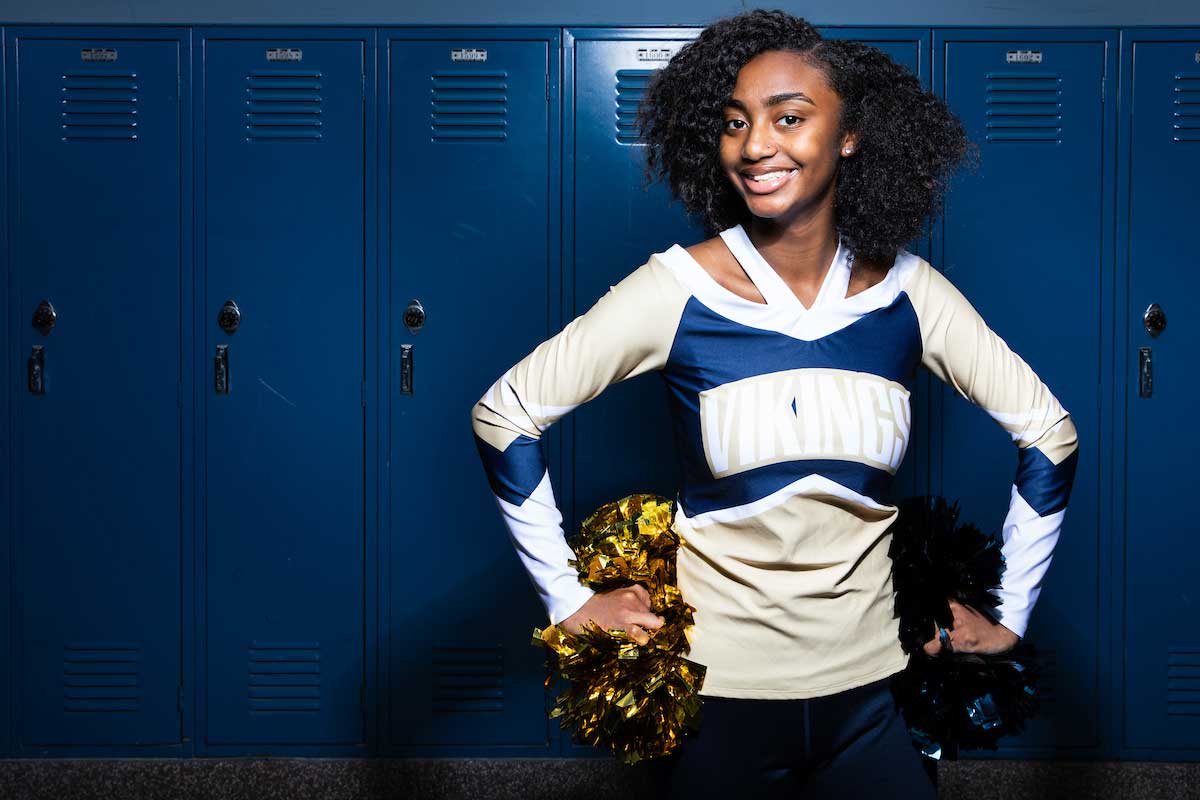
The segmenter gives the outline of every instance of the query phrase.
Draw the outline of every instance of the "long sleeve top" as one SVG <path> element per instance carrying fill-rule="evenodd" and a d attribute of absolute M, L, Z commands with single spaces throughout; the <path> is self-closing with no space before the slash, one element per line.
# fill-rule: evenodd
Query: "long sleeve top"
<path fill-rule="evenodd" d="M 751 302 L 721 286 L 680 244 L 653 255 L 583 313 L 501 375 L 470 411 L 475 440 L 490 486 L 519 556 L 553 624 L 573 614 L 592 594 L 574 570 L 539 439 L 548 426 L 615 383 L 654 369 L 665 382 L 683 473 L 673 524 L 681 539 L 676 570 L 683 599 L 696 608 L 688 657 L 707 666 L 702 695 L 785 699 L 821 696 L 868 683 L 903 669 L 908 660 L 899 643 L 888 547 L 897 507 L 881 500 L 901 463 L 911 435 L 910 394 L 921 365 L 996 420 L 1017 445 L 1018 463 L 1002 533 L 1005 567 L 995 617 L 1022 637 L 1047 572 L 1069 500 L 1078 453 L 1076 430 L 1067 412 L 1034 371 L 995 334 L 961 293 L 924 259 L 901 249 L 883 281 L 848 298 L 850 255 L 840 243 L 815 302 L 806 309 L 738 224 L 720 234 L 767 303 Z"/>

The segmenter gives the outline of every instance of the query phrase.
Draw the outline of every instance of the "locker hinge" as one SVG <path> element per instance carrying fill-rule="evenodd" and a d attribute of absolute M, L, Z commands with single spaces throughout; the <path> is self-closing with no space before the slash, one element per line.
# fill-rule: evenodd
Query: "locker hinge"
<path fill-rule="evenodd" d="M 545 79 L 545 100 L 549 101 L 550 97 L 549 86 L 549 76 L 546 72 Z"/>
<path fill-rule="evenodd" d="M 360 82 L 361 97 L 363 102 L 365 105 L 365 73 L 360 75 L 361 83 Z"/>
<path fill-rule="evenodd" d="M 1102 76 L 1101 79 L 1101 99 L 1100 97 L 1102 103 L 1106 102 L 1106 84 L 1107 76 Z"/>
<path fill-rule="evenodd" d="M 182 91 L 182 75 L 177 73 L 177 103 L 181 103 Z"/>

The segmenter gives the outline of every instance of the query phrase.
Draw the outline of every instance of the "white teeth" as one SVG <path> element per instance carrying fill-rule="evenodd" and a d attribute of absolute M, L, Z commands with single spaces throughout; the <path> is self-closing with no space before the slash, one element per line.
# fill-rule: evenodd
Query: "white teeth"
<path fill-rule="evenodd" d="M 759 182 L 764 182 L 774 180 L 789 174 L 794 170 L 784 170 L 782 171 L 776 171 L 756 176 L 755 175 L 747 176 L 752 180 Z"/>

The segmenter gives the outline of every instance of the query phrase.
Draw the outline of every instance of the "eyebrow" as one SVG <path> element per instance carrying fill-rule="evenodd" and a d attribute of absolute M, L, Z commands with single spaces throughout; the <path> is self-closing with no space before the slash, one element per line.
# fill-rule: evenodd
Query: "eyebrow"
<path fill-rule="evenodd" d="M 816 107 L 816 103 L 804 93 L 800 91 L 790 92 L 777 94 L 767 97 L 764 103 L 765 106 L 772 106 L 791 99 L 797 99 L 805 101 Z M 735 107 L 747 112 L 746 106 L 740 101 L 734 98 L 730 98 L 725 101 L 725 107 Z"/>

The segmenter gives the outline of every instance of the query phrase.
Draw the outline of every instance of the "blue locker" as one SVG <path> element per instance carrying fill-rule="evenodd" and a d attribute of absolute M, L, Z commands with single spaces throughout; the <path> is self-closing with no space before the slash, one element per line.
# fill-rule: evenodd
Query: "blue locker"
<path fill-rule="evenodd" d="M 2 598 L 0 618 L 0 757 L 9 755 L 11 722 L 11 683 L 13 655 L 10 638 L 13 597 L 10 579 L 11 559 L 11 505 L 9 489 L 12 448 L 10 406 L 9 394 L 16 390 L 14 369 L 8 346 L 10 313 L 7 303 L 0 303 L 0 350 L 3 354 L 0 364 L 9 381 L 0 393 L 0 598 Z M 8 297 L 12 298 L 7 243 L 7 189 L 8 185 L 7 150 L 6 82 L 4 76 L 6 61 L 4 54 L 5 31 L 0 27 L 0 185 L 5 188 L 0 194 L 0 219 L 6 222 L 0 226 L 0 263 L 4 264 L 0 276 L 0 284 L 6 287 Z"/>
<path fill-rule="evenodd" d="M 585 312 L 610 287 L 655 253 L 678 243 L 688 246 L 706 238 L 701 225 L 687 217 L 661 182 L 644 187 L 644 149 L 637 141 L 634 113 L 654 72 L 700 31 L 691 28 L 623 29 L 569 29 L 564 40 L 565 87 L 564 141 L 564 234 L 565 296 L 571 300 L 563 315 L 565 323 Z M 561 424 L 569 433 L 567 481 L 574 481 L 573 491 L 558 494 L 571 533 L 582 519 L 601 504 L 634 492 L 652 491 L 673 498 L 680 481 L 665 393 L 659 375 L 646 374 L 607 388 L 602 395 L 572 412 Z M 928 29 L 910 31 L 848 28 L 821 31 L 830 38 L 852 37 L 873 44 L 918 74 L 928 61 Z M 892 492 L 898 496 L 914 493 L 921 474 L 915 446 L 898 474 Z M 593 751 L 564 741 L 564 751 L 575 754 Z"/>
<path fill-rule="evenodd" d="M 1012 747 L 1056 746 L 1058 752 L 1094 750 L 1100 742 L 1102 616 L 1099 601 L 1107 552 L 1101 512 L 1105 469 L 1101 386 L 1105 379 L 1105 287 L 1111 280 L 1111 240 L 1114 111 L 1105 77 L 1115 70 L 1116 34 L 1104 31 L 1024 30 L 934 30 L 935 86 L 963 122 L 982 155 L 978 172 L 960 171 L 935 234 L 933 263 L 961 290 L 997 334 L 1032 367 L 1071 414 L 1081 439 L 1078 470 L 1064 526 L 1026 637 L 1045 654 L 1044 707 L 1023 736 L 1008 743 Z M 934 407 L 933 484 L 937 492 L 961 500 L 964 518 L 999 536 L 1018 459 L 1011 439 L 996 423 L 943 385 Z"/>
<path fill-rule="evenodd" d="M 1118 345 L 1126 414 L 1124 528 L 1121 542 L 1124 562 L 1123 607 L 1118 609 L 1123 650 L 1124 745 L 1130 757 L 1193 758 L 1200 741 L 1200 639 L 1191 609 L 1200 598 L 1195 590 L 1200 561 L 1194 517 L 1188 513 L 1194 489 L 1189 477 L 1190 457 L 1198 444 L 1193 420 L 1200 310 L 1193 293 L 1186 290 L 1195 276 L 1195 190 L 1200 181 L 1200 36 L 1197 31 L 1138 30 L 1125 33 L 1122 50 L 1122 158 L 1119 251 L 1128 282 L 1123 336 Z M 1156 303 L 1167 325 L 1160 330 L 1150 309 Z M 1138 375 L 1144 360 L 1152 383 L 1144 387 Z"/>
<path fill-rule="evenodd" d="M 52 29 L 9 29 L 6 33 L 10 189 L 12 262 L 10 314 L 17 323 L 8 359 L 21 372 L 15 398 L 14 564 L 19 675 L 18 744 L 21 753 L 84 746 L 137 748 L 180 743 L 182 514 L 181 309 L 182 208 L 181 99 L 183 45 L 174 29 L 152 38 Z"/>
<path fill-rule="evenodd" d="M 404 755 L 477 754 L 499 757 L 547 755 L 549 724 L 543 708 L 544 651 L 530 646 L 530 630 L 545 625 L 545 617 L 503 526 L 480 467 L 468 421 L 468 410 L 500 374 L 551 334 L 558 318 L 557 241 L 552 219 L 557 210 L 558 31 L 519 29 L 398 30 L 387 32 L 386 221 L 387 274 L 390 422 L 389 438 L 386 660 L 388 746 Z M 546 439 L 552 465 L 557 461 L 557 431 Z"/>
<path fill-rule="evenodd" d="M 366 121 L 369 73 L 373 73 L 373 40 L 354 33 L 226 30 L 202 32 L 203 67 L 198 172 L 203 183 L 196 208 L 203 280 L 199 366 L 204 420 L 202 659 L 206 673 L 201 728 L 207 753 L 234 753 L 268 744 L 288 753 L 361 751 L 365 738 L 367 562 L 366 289 L 369 274 L 367 153 L 371 130 Z"/>
<path fill-rule="evenodd" d="M 690 245 L 705 238 L 701 226 L 688 219 L 662 183 L 644 186 L 644 147 L 638 143 L 634 115 L 651 76 L 700 31 L 694 28 L 672 29 L 581 29 L 568 31 L 564 42 L 565 82 L 568 106 L 564 115 L 564 257 L 565 295 L 564 324 L 588 310 L 610 287 L 647 260 L 650 253 L 666 250 L 676 241 Z M 567 482 L 559 496 L 569 533 L 577 532 L 580 521 L 600 505 L 634 492 L 651 492 L 674 498 L 680 477 L 666 395 L 659 375 L 647 374 L 607 388 L 601 396 L 581 406 L 560 422 L 569 441 Z"/>

